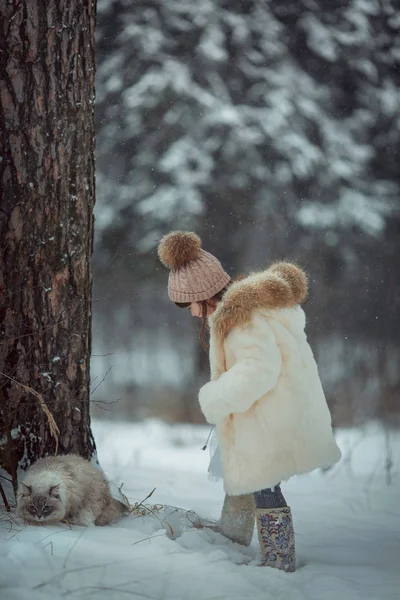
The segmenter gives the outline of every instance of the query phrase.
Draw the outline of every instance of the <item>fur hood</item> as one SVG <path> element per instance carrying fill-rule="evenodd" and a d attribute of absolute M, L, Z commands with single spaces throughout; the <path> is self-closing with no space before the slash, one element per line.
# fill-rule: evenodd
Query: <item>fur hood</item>
<path fill-rule="evenodd" d="M 253 311 L 259 309 L 279 309 L 290 308 L 303 303 L 307 296 L 308 291 L 307 276 L 298 266 L 287 262 L 279 262 L 262 272 L 254 273 L 242 280 L 236 282 L 231 285 L 223 297 L 216 310 L 210 319 L 214 332 L 220 339 L 224 339 L 233 328 L 244 325 L 249 321 Z"/>

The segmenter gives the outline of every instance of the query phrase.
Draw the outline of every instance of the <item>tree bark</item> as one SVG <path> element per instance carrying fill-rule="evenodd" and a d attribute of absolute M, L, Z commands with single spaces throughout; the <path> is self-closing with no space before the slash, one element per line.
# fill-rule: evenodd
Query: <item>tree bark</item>
<path fill-rule="evenodd" d="M 95 453 L 95 445 L 90 429 L 89 400 L 91 338 L 91 261 L 93 237 L 95 191 L 94 168 L 94 80 L 95 70 L 94 37 L 96 2 L 92 0 L 0 0 L 0 259 L 0 464 L 15 475 L 17 465 L 26 468 L 38 458 L 48 454 L 73 452 L 88 458 Z M 51 432 L 41 398 L 54 418 L 60 433 Z"/>

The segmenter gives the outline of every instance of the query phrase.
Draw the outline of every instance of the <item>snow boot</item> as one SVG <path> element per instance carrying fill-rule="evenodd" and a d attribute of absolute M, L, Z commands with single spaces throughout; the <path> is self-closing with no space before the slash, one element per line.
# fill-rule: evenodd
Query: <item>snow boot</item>
<path fill-rule="evenodd" d="M 289 572 L 295 571 L 295 543 L 292 517 L 290 508 L 289 506 L 278 508 L 256 508 L 256 515 L 258 536 L 262 559 L 261 566 L 268 566 Z"/>
<path fill-rule="evenodd" d="M 249 546 L 251 542 L 253 534 L 255 519 L 255 503 L 253 494 L 244 494 L 246 495 L 234 496 L 226 495 L 223 506 L 220 520 L 215 529 L 218 532 L 235 542 L 245 546 Z"/>

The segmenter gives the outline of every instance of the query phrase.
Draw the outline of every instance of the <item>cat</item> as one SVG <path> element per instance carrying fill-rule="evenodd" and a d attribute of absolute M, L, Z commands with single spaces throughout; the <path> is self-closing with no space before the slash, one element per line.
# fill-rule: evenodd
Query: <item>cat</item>
<path fill-rule="evenodd" d="M 54 457 L 49 457 L 38 460 L 29 468 L 20 484 L 17 496 L 17 514 L 28 522 L 41 523 L 52 523 L 64 520 L 71 524 L 87 526 L 100 525 L 107 525 L 129 511 L 128 507 L 111 496 L 108 483 L 103 474 L 88 461 L 77 455 L 70 454 Z"/>

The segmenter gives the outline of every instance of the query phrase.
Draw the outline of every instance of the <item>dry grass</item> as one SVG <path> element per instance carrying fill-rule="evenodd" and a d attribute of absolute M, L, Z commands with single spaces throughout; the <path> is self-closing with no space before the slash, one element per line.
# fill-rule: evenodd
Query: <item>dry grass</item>
<path fill-rule="evenodd" d="M 22 525 L 20 520 L 15 513 L 16 504 L 8 499 L 7 506 L 0 504 L 0 526 L 8 528 L 9 532 L 10 533 L 17 528 L 20 530 Z M 6 507 L 9 506 L 10 510 Z"/>
<path fill-rule="evenodd" d="M 59 436 L 60 432 L 56 423 L 53 416 L 47 406 L 43 398 L 37 391 L 30 387 L 22 383 L 0 371 L 0 374 L 21 387 L 26 391 L 34 396 L 37 400 L 42 410 L 46 416 L 49 424 L 50 432 L 51 436 L 55 439 L 56 446 L 55 455 L 57 455 L 58 451 L 58 444 Z"/>
<path fill-rule="evenodd" d="M 128 515 L 135 517 L 144 517 L 148 516 L 155 517 L 159 522 L 162 527 L 166 529 L 172 538 L 176 533 L 168 521 L 170 514 L 165 517 L 163 515 L 164 505 L 160 504 L 147 504 L 146 501 L 154 494 L 156 487 L 142 501 L 131 504 L 128 498 L 122 491 L 123 484 L 118 488 L 121 500 L 128 508 Z M 214 531 L 218 531 L 218 523 L 210 519 L 202 519 L 195 511 L 183 509 L 179 507 L 169 506 L 167 507 L 178 513 L 187 521 L 187 527 L 183 531 L 192 531 L 202 529 L 209 529 Z M 136 543 L 152 539 L 154 537 L 159 537 L 159 534 L 157 534 L 143 539 Z"/>
<path fill-rule="evenodd" d="M 127 496 L 122 491 L 123 484 L 118 488 L 121 500 L 128 508 L 128 514 L 137 517 L 142 517 L 151 515 L 154 516 L 158 514 L 163 508 L 163 505 L 159 504 L 146 504 L 146 502 L 153 494 L 156 488 L 153 489 L 142 501 L 131 504 Z"/>

